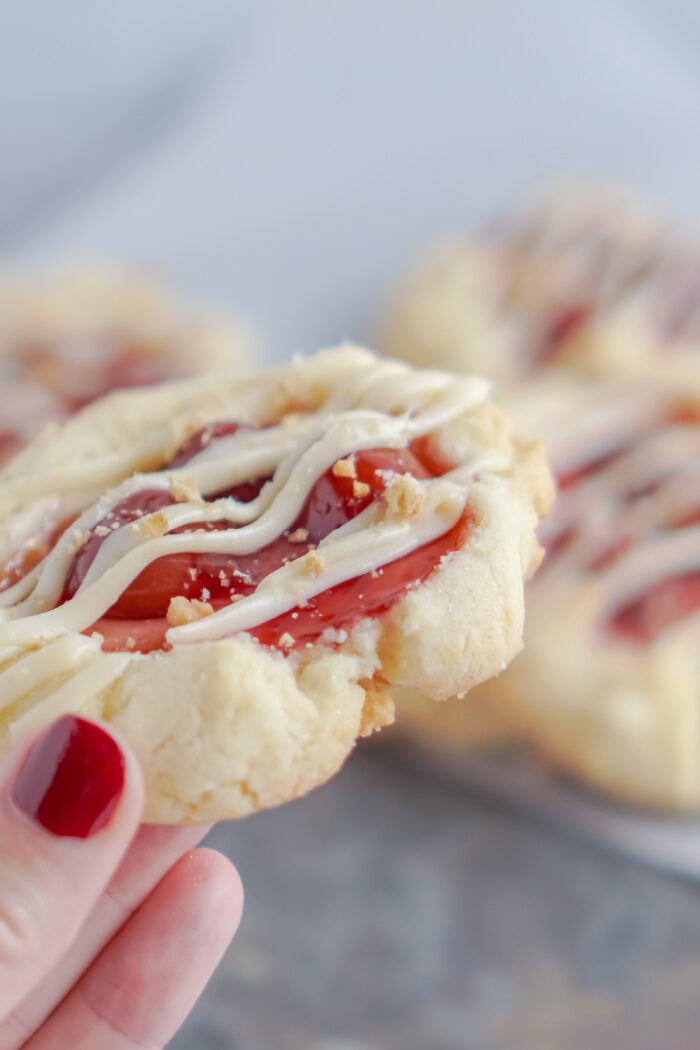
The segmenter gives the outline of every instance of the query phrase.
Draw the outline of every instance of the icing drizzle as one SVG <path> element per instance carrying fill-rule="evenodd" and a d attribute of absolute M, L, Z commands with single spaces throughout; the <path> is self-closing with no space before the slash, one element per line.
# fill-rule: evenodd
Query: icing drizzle
<path fill-rule="evenodd" d="M 531 370 L 557 359 L 588 329 L 619 319 L 633 319 L 657 352 L 694 350 L 700 328 L 700 252 L 696 243 L 686 242 L 633 197 L 610 189 L 580 188 L 553 194 L 500 226 L 491 242 L 502 287 L 501 308 L 518 321 L 519 336 L 512 351 L 517 360 L 524 347 Z"/>
<path fill-rule="evenodd" d="M 363 351 L 344 351 L 342 378 L 314 411 L 295 412 L 274 425 L 251 429 L 244 426 L 222 431 L 210 426 L 209 440 L 188 448 L 163 469 L 134 474 L 131 465 L 155 457 L 163 463 L 172 458 L 170 429 L 145 437 L 126 453 L 97 460 L 86 471 L 56 475 L 55 516 L 75 508 L 76 492 L 82 495 L 82 508 L 48 553 L 19 580 L 8 580 L 0 596 L 0 684 L 19 666 L 27 646 L 43 641 L 41 665 L 56 669 L 85 666 L 85 683 L 101 639 L 84 636 L 116 605 L 139 574 L 160 559 L 179 554 L 245 556 L 267 547 L 294 525 L 314 485 L 339 460 L 371 449 L 405 449 L 414 441 L 421 442 L 485 400 L 489 385 L 478 379 L 411 370 L 395 362 L 381 362 Z M 467 498 L 478 472 L 506 468 L 504 454 L 476 449 L 444 474 L 411 480 L 414 501 L 408 514 L 397 490 L 397 498 L 373 499 L 355 516 L 325 536 L 317 546 L 266 575 L 249 594 L 202 617 L 170 626 L 166 636 L 169 647 L 218 640 L 242 631 L 264 636 L 262 628 L 291 610 L 308 606 L 316 597 L 366 574 L 381 573 L 386 567 L 453 534 L 456 547 L 464 543 L 471 521 Z M 71 583 L 71 571 L 90 534 L 105 533 L 81 577 Z M 28 481 L 20 476 L 4 482 L 7 498 L 21 505 Z M 119 510 L 148 494 L 147 513 L 134 517 Z M 117 676 L 127 661 L 140 655 L 120 652 L 107 664 Z M 107 490 L 93 495 L 109 477 Z M 399 474 L 387 484 L 406 482 Z"/>
<path fill-rule="evenodd" d="M 598 619 L 613 636 L 644 645 L 700 609 L 700 588 L 696 585 L 700 567 L 700 412 L 670 396 L 621 384 L 609 384 L 605 388 L 584 386 L 571 400 L 563 400 L 547 422 L 545 437 L 561 485 L 554 511 L 541 527 L 541 539 L 549 552 L 544 571 L 533 586 L 543 588 L 594 583 L 598 594 Z"/>

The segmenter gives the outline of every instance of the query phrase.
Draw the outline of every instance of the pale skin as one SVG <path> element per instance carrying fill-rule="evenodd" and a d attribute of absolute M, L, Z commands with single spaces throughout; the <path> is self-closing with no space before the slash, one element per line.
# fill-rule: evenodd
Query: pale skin
<path fill-rule="evenodd" d="M 170 828 L 140 825 L 144 801 L 143 783 L 137 762 L 124 743 L 119 741 L 126 760 L 125 788 L 107 826 L 86 840 L 52 835 L 16 807 L 10 789 L 33 742 L 29 740 L 0 762 L 0 1050 L 159 1050 L 167 1045 L 190 1011 L 234 935 L 240 919 L 243 897 L 240 879 L 227 859 L 214 851 L 196 848 L 207 829 L 190 827 Z"/>

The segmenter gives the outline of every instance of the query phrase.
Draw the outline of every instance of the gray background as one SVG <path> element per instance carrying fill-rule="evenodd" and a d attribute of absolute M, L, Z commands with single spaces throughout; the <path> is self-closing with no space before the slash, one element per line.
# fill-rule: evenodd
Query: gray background
<path fill-rule="evenodd" d="M 361 334 L 381 292 L 410 255 L 435 236 L 487 213 L 532 183 L 574 175 L 599 174 L 631 180 L 683 214 L 700 210 L 697 171 L 700 158 L 700 7 L 691 0 L 272 0 L 244 4 L 222 0 L 133 0 L 116 5 L 105 0 L 28 0 L 2 9 L 0 28 L 0 155 L 4 159 L 0 230 L 17 259 L 115 256 L 155 265 L 188 289 L 234 303 L 260 323 L 278 353 Z"/>
<path fill-rule="evenodd" d="M 366 333 L 385 289 L 406 260 L 432 239 L 491 212 L 531 185 L 578 174 L 631 180 L 681 217 L 700 212 L 700 7 L 691 0 L 279 0 L 254 3 L 170 0 L 25 0 L 0 8 L 0 243 L 7 265 L 114 259 L 156 268 L 188 293 L 235 305 L 259 325 L 274 356 Z M 596 853 L 422 776 L 374 750 L 356 756 L 330 787 L 286 809 L 217 830 L 214 840 L 238 862 L 247 885 L 248 907 L 241 933 L 214 983 L 175 1046 L 192 1050 L 560 1050 L 692 1050 L 700 1021 L 700 902 L 695 889 Z"/>

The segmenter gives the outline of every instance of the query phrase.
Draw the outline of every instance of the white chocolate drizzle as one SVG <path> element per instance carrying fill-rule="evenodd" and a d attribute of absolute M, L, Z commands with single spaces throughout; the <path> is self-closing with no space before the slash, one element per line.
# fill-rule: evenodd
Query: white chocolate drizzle
<path fill-rule="evenodd" d="M 71 688 L 60 686 L 36 718 L 58 713 L 66 704 L 79 703 L 117 677 L 129 660 L 145 658 L 138 653 L 101 653 L 98 640 L 80 634 L 99 621 L 145 568 L 161 557 L 174 553 L 244 555 L 266 547 L 293 526 L 314 484 L 338 460 L 362 450 L 406 447 L 413 439 L 436 432 L 484 401 L 490 388 L 483 380 L 410 369 L 394 361 L 379 362 L 370 354 L 349 350 L 344 379 L 314 412 L 302 412 L 275 425 L 213 439 L 183 467 L 136 474 L 133 468 L 145 461 L 165 462 L 172 451 L 172 432 L 166 427 L 143 438 L 125 452 L 95 459 L 84 467 L 60 467 L 49 484 L 68 499 L 83 498 L 82 511 L 43 560 L 18 583 L 0 593 L 0 653 L 10 654 L 0 672 L 0 690 L 10 706 L 20 694 L 26 659 L 34 683 L 72 671 Z M 480 471 L 506 469 L 506 455 L 477 449 L 447 475 L 419 482 L 423 493 L 418 511 L 409 518 L 394 514 L 384 500 L 376 499 L 361 514 L 327 536 L 317 549 L 273 570 L 250 595 L 203 618 L 168 629 L 166 637 L 170 646 L 216 640 L 255 628 L 341 582 L 372 572 L 449 532 L 465 512 L 472 483 Z M 74 596 L 61 604 L 68 574 L 81 542 L 127 498 L 144 491 L 169 491 L 175 478 L 184 499 L 125 525 L 116 520 Z M 205 501 L 185 498 L 190 491 L 205 498 L 264 475 L 270 478 L 253 501 L 244 503 L 228 497 Z M 30 491 L 33 479 L 10 476 L 0 487 L 0 497 L 21 508 Z M 212 521 L 230 523 L 231 529 L 206 531 L 196 526 Z M 308 561 L 313 556 L 322 561 L 322 572 L 309 572 Z M 18 732 L 29 726 L 33 709 L 17 721 Z M 44 648 L 24 655 L 39 642 Z"/>
<path fill-rule="evenodd" d="M 583 337 L 590 345 L 610 339 L 617 345 L 610 352 L 616 354 L 623 339 L 634 348 L 636 361 L 650 353 L 662 367 L 671 355 L 697 353 L 700 330 L 700 248 L 699 243 L 667 225 L 634 196 L 608 187 L 574 187 L 549 194 L 498 226 L 484 243 L 495 277 L 491 282 L 501 289 L 498 311 L 515 329 L 508 348 L 511 368 L 526 374 L 544 361 L 551 362 L 547 349 L 558 355 Z M 565 325 L 554 346 L 548 345 L 560 321 Z M 570 332 L 566 331 L 567 316 L 574 319 Z"/>
<path fill-rule="evenodd" d="M 583 475 L 559 493 L 554 510 L 540 528 L 543 545 L 556 547 L 557 538 L 565 538 L 563 548 L 553 550 L 549 563 L 533 585 L 533 596 L 542 589 L 553 599 L 553 589 L 596 585 L 596 616 L 601 626 L 627 605 L 670 578 L 700 572 L 700 523 L 695 519 L 700 513 L 700 420 L 683 422 L 677 411 L 682 405 L 677 395 L 625 386 L 592 384 L 576 392 L 570 401 L 562 399 L 545 425 L 545 442 L 561 476 L 583 468 Z"/>

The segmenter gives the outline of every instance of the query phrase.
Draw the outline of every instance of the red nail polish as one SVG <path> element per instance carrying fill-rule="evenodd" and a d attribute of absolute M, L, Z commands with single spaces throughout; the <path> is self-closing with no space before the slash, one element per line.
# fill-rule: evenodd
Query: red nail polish
<path fill-rule="evenodd" d="M 19 808 L 51 833 L 60 836 L 86 839 L 102 829 L 108 822 L 122 794 L 125 781 L 125 762 L 121 750 L 112 737 L 96 725 L 74 716 L 65 716 L 55 723 L 35 745 L 29 754 L 12 789 L 12 799 Z"/>

